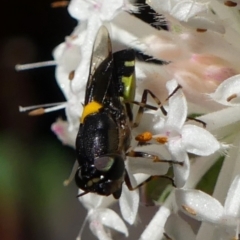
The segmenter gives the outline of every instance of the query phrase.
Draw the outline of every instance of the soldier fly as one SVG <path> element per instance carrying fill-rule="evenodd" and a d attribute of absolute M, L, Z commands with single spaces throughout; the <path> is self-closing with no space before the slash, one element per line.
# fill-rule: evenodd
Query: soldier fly
<path fill-rule="evenodd" d="M 132 187 L 128 174 L 125 168 L 125 162 L 126 156 L 149 158 L 154 160 L 154 162 L 166 162 L 172 164 L 183 164 L 178 162 L 170 160 L 161 160 L 158 156 L 143 152 L 129 151 L 131 139 L 131 129 L 138 126 L 145 107 L 153 110 L 162 109 L 163 113 L 167 114 L 161 103 L 153 93 L 149 90 L 145 89 L 143 93 L 141 103 L 134 101 L 135 89 L 135 57 L 134 50 L 130 49 L 120 51 L 112 54 L 111 42 L 108 31 L 105 27 L 101 27 L 96 38 L 93 49 L 93 54 L 91 60 L 89 77 L 86 87 L 84 107 L 80 121 L 80 125 L 76 140 L 76 145 L 77 159 L 79 166 L 75 175 L 75 180 L 78 187 L 84 191 L 78 197 L 91 192 L 101 195 L 108 196 L 112 194 L 114 198 L 118 199 L 121 195 L 123 181 L 130 190 L 134 190 L 152 179 L 162 177 L 171 180 L 173 186 L 175 186 L 172 178 L 165 176 L 151 176 L 147 180 L 136 187 Z M 137 114 L 135 123 L 132 122 L 133 119 L 131 105 L 133 103 L 140 106 Z M 147 104 L 147 95 L 150 94 L 156 102 L 159 107 L 155 107 Z M 139 140 L 135 139 L 143 144 L 149 140 Z M 178 87 L 169 97 L 177 91 Z"/>
<path fill-rule="evenodd" d="M 117 199 L 121 196 L 122 184 L 125 180 L 125 163 L 126 153 L 130 146 L 131 136 L 131 123 L 132 117 L 130 104 L 123 102 L 134 100 L 135 87 L 134 64 L 135 58 L 133 49 L 125 50 L 112 54 L 112 50 L 111 43 L 108 31 L 105 27 L 101 27 L 98 33 L 94 44 L 90 67 L 90 73 L 86 88 L 84 107 L 80 121 L 80 125 L 76 140 L 76 145 L 77 159 L 79 166 L 75 176 L 75 180 L 78 187 L 85 192 L 81 195 L 91 192 L 107 196 L 112 194 Z"/>

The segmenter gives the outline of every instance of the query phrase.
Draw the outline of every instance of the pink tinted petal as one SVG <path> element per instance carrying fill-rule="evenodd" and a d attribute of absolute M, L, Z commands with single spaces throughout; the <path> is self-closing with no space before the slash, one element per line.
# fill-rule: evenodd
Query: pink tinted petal
<path fill-rule="evenodd" d="M 103 208 L 105 209 L 99 209 L 94 211 L 90 216 L 90 227 L 93 233 L 98 237 L 100 236 L 103 239 L 108 239 L 109 235 L 111 228 L 112 229 L 119 232 L 123 234 L 127 237 L 128 235 L 128 230 L 122 219 L 119 216 L 119 215 L 112 210 L 107 208 Z M 110 228 L 105 233 L 105 229 L 100 225 L 103 225 L 108 228 Z"/>
<path fill-rule="evenodd" d="M 90 223 L 89 227 L 94 235 L 96 236 L 98 240 L 112 240 L 112 238 L 109 232 L 109 230 L 107 233 L 104 227 L 100 221 L 98 220 L 92 220 Z"/>
<path fill-rule="evenodd" d="M 166 126 L 168 126 L 175 129 L 181 129 L 186 119 L 187 113 L 187 104 L 186 99 L 181 89 L 179 89 L 170 97 L 169 102 L 169 106 L 167 118 L 166 122 Z M 176 80 L 172 80 L 168 82 L 167 83 L 167 87 L 169 95 L 177 88 L 178 84 Z"/>
<path fill-rule="evenodd" d="M 183 129 L 182 130 L 182 144 L 186 151 L 197 155 L 206 156 L 211 154 L 220 149 L 220 144 L 212 134 L 206 130 L 197 126 L 191 125 L 184 125 Z"/>
<path fill-rule="evenodd" d="M 51 125 L 51 130 L 55 133 L 58 138 L 64 145 L 68 145 L 75 148 L 75 144 L 77 132 L 75 129 L 70 130 L 69 127 L 69 125 L 67 121 L 64 121 L 60 119 L 59 118 L 56 122 Z"/>
<path fill-rule="evenodd" d="M 126 221 L 130 224 L 132 224 L 135 222 L 139 205 L 139 193 L 138 189 L 134 190 L 135 191 L 130 191 L 124 183 L 123 185 L 122 194 L 119 200 L 119 203 L 122 215 L 125 221 Z"/>
<path fill-rule="evenodd" d="M 223 215 L 223 207 L 218 200 L 203 192 L 198 190 L 176 189 L 175 195 L 176 197 L 176 202 L 180 210 L 182 211 L 191 217 L 200 221 L 204 221 L 209 222 L 215 224 L 219 223 Z"/>
<path fill-rule="evenodd" d="M 240 75 L 236 75 L 232 77 L 231 77 L 226 80 L 221 84 L 219 86 L 216 91 L 212 94 L 209 95 L 216 101 L 222 104 L 229 106 L 235 106 L 240 104 Z"/>
<path fill-rule="evenodd" d="M 240 218 L 240 175 L 237 175 L 233 181 L 229 190 L 227 196 L 224 207 L 225 213 L 225 214 L 229 215 L 233 217 Z"/>

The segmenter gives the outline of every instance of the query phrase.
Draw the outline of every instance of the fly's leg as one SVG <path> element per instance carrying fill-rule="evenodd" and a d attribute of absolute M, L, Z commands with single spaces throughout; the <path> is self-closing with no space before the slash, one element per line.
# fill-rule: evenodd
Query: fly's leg
<path fill-rule="evenodd" d="M 161 175 L 151 176 L 144 181 L 138 185 L 134 187 L 132 185 L 128 174 L 126 170 L 125 173 L 125 182 L 127 186 L 130 191 L 133 191 L 143 186 L 149 182 L 154 179 L 157 179 L 162 178 L 170 180 L 171 183 L 173 187 L 177 187 L 176 186 L 174 182 L 173 178 L 170 177 L 165 175 Z"/>
<path fill-rule="evenodd" d="M 192 120 L 201 124 L 202 124 L 203 128 L 207 128 L 206 127 L 207 124 L 203 121 L 193 117 L 187 117 L 187 120 Z"/>
<path fill-rule="evenodd" d="M 159 108 L 160 108 L 164 116 L 168 115 L 167 114 L 167 112 L 163 106 L 163 103 L 157 98 L 155 94 L 153 94 L 150 90 L 146 89 L 145 89 L 142 95 L 142 97 L 141 102 L 133 101 L 133 103 L 140 106 L 138 110 L 137 115 L 134 122 L 132 127 L 134 128 L 138 126 L 140 122 L 145 108 L 152 109 L 152 110 L 156 110 Z M 150 95 L 156 103 L 158 106 L 159 107 L 155 107 L 147 104 L 147 99 L 148 95 Z M 178 85 L 169 96 L 165 99 L 164 103 L 168 101 L 181 87 L 182 86 Z"/>
<path fill-rule="evenodd" d="M 172 240 L 172 238 L 171 238 L 165 233 L 163 233 L 163 234 L 167 240 Z"/>
<path fill-rule="evenodd" d="M 131 150 L 133 151 L 128 152 L 126 155 L 130 157 L 139 157 L 143 158 L 152 159 L 154 163 L 155 162 L 159 162 L 168 163 L 172 165 L 173 164 L 179 164 L 177 165 L 183 166 L 183 162 L 173 161 L 175 160 L 170 160 L 160 159 L 157 155 L 151 154 L 145 152 L 141 152 L 135 151 Z"/>

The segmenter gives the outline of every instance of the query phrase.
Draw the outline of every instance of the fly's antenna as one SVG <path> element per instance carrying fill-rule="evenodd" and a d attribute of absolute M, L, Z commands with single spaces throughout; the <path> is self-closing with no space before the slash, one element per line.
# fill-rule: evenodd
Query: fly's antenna
<path fill-rule="evenodd" d="M 77 195 L 76 197 L 78 198 L 83 196 L 89 193 L 88 191 L 84 192 L 83 192 Z"/>
<path fill-rule="evenodd" d="M 69 179 L 64 180 L 63 184 L 64 186 L 68 186 L 73 180 L 78 169 L 79 165 L 77 159 L 74 164 L 71 172 L 69 177 L 67 178 Z"/>
<path fill-rule="evenodd" d="M 60 102 L 56 103 L 53 103 L 37 105 L 29 106 L 25 107 L 19 106 L 19 112 L 25 112 L 29 111 L 28 114 L 28 115 L 32 116 L 41 115 L 50 112 L 60 110 L 65 108 L 67 104 L 67 102 Z"/>
<path fill-rule="evenodd" d="M 15 70 L 17 71 L 21 71 L 33 69 L 44 67 L 54 66 L 58 64 L 57 63 L 55 60 L 49 60 L 51 61 L 46 61 L 33 63 L 25 64 L 18 64 L 15 66 Z"/>

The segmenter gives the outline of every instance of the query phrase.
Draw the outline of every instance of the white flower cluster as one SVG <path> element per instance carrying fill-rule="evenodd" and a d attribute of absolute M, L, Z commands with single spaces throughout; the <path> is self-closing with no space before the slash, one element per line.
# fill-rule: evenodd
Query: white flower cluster
<path fill-rule="evenodd" d="M 94 40 L 101 25 L 105 25 L 109 30 L 113 44 L 114 51 L 129 47 L 150 56 L 154 59 L 162 60 L 164 64 L 154 64 L 140 61 L 136 61 L 137 90 L 137 101 L 143 89 L 150 89 L 164 104 L 167 114 L 163 114 L 161 110 L 149 110 L 144 112 L 140 125 L 132 131 L 135 136 L 148 132 L 150 137 L 146 146 L 133 146 L 134 150 L 156 155 L 163 159 L 172 159 L 175 187 L 141 235 L 140 240 L 158 240 L 167 236 L 172 239 L 182 240 L 191 240 L 239 239 L 240 209 L 240 156 L 239 152 L 240 140 L 240 71 L 239 63 L 240 49 L 240 17 L 238 0 L 146 0 L 146 4 L 156 11 L 155 21 L 151 25 L 134 16 L 147 6 L 128 0 L 71 0 L 68 6 L 69 14 L 78 21 L 78 25 L 67 39 L 55 49 L 54 56 L 56 64 L 56 79 L 67 100 L 64 106 L 66 110 L 67 122 L 59 120 L 52 125 L 52 129 L 63 143 L 75 147 L 75 140 L 79 126 L 79 120 L 82 113 L 85 93 L 85 88 L 89 73 L 90 61 Z M 115 200 L 111 197 L 105 197 L 90 193 L 81 197 L 80 201 L 88 210 L 87 220 L 93 233 L 101 240 L 112 239 L 111 230 L 115 230 L 128 237 L 128 230 L 122 219 L 109 207 Z M 151 159 L 129 157 L 126 161 L 126 168 L 133 184 L 142 183 L 149 175 L 156 176 L 167 174 L 170 163 L 159 161 L 155 162 Z M 138 190 L 129 191 L 124 182 L 122 194 L 119 201 L 123 219 L 130 224 L 134 223 L 138 211 L 139 199 Z M 226 156 L 212 196 L 194 188 L 208 170 L 225 151 Z M 181 212 L 203 223 L 194 230 L 191 221 L 186 221 Z M 202 115 L 195 120 L 190 121 L 189 114 Z M 167 30 L 158 30 L 156 26 L 165 24 Z M 196 121 L 201 121 L 206 124 L 206 128 L 201 124 Z M 182 87 L 172 94 L 179 85 Z M 166 102 L 167 96 L 172 95 Z"/>

